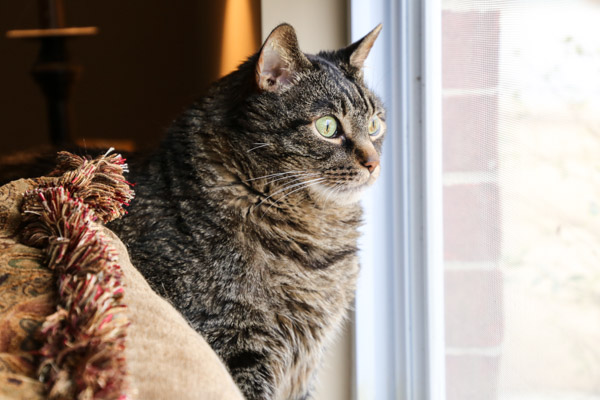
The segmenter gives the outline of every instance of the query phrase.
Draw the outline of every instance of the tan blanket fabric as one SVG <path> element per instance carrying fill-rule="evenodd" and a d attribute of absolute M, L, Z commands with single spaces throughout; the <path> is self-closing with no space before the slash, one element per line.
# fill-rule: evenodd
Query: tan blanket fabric
<path fill-rule="evenodd" d="M 52 273 L 43 266 L 44 256 L 41 250 L 22 245 L 18 241 L 18 230 L 21 219 L 20 212 L 20 204 L 23 192 L 33 186 L 33 180 L 20 180 L 4 186 L 0 188 L 0 399 L 43 399 L 44 385 L 36 379 L 35 374 L 37 367 L 32 352 L 40 347 L 40 343 L 36 340 L 35 334 L 46 316 L 54 312 L 54 281 Z"/>
<path fill-rule="evenodd" d="M 105 236 L 116 250 L 118 264 L 121 268 L 125 287 L 123 299 L 130 324 L 127 329 L 125 352 L 126 365 L 130 378 L 127 392 L 120 398 L 159 399 L 242 399 L 242 396 L 222 363 L 201 336 L 196 333 L 170 304 L 153 292 L 139 272 L 131 265 L 126 249 L 120 240 L 104 226 L 98 226 L 99 233 Z M 21 210 L 24 192 L 37 186 L 43 180 L 18 180 L 0 188 L 0 399 L 42 399 L 47 397 L 45 385 L 38 380 L 38 361 L 35 351 L 41 348 L 39 329 L 45 318 L 56 311 L 57 298 L 56 277 L 46 266 L 47 258 L 42 250 L 20 244 Z M 47 177 L 44 182 L 53 180 Z"/>
<path fill-rule="evenodd" d="M 131 266 L 125 246 L 109 231 L 120 255 L 121 265 L 124 270 L 126 289 L 125 301 L 128 305 L 130 312 L 129 317 L 132 324 L 128 332 L 129 342 L 126 352 L 130 373 L 134 376 L 139 393 L 139 399 L 182 399 L 231 400 L 243 398 L 224 366 L 205 340 L 190 327 L 181 315 L 166 301 L 153 292 L 139 272 Z"/>

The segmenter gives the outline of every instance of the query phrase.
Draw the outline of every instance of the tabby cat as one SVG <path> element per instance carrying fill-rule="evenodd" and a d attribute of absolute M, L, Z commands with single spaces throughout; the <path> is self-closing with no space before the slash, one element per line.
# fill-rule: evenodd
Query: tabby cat
<path fill-rule="evenodd" d="M 361 222 L 360 194 L 380 175 L 379 161 L 385 128 L 383 103 L 363 84 L 362 66 L 382 26 L 346 48 L 312 55 L 301 53 L 293 27 L 284 23 L 273 30 L 259 51 L 234 72 L 215 83 L 206 97 L 197 101 L 174 122 L 159 150 L 142 167 L 131 166 L 137 196 L 126 218 L 112 226 L 128 246 L 133 261 L 157 292 L 170 300 L 196 330 L 201 333 L 225 363 L 247 399 L 307 399 L 310 395 L 312 377 L 325 349 L 341 326 L 353 296 L 358 271 L 357 228 Z"/>

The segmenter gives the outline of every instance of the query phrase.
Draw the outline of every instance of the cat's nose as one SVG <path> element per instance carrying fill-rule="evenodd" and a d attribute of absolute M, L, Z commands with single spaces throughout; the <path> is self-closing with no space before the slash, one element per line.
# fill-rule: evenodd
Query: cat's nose
<path fill-rule="evenodd" d="M 379 166 L 380 162 L 379 156 L 375 153 L 370 153 L 361 163 L 361 165 L 368 169 L 370 173 L 374 173 L 372 172 Z"/>

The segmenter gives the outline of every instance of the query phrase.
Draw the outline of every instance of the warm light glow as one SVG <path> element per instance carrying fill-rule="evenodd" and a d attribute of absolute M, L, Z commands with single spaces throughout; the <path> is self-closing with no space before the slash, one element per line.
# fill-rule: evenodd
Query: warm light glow
<path fill-rule="evenodd" d="M 257 0 L 226 0 L 224 19 L 224 27 L 220 69 L 221 76 L 228 74 L 236 68 L 240 63 L 257 50 L 259 41 L 253 25 L 252 2 Z"/>

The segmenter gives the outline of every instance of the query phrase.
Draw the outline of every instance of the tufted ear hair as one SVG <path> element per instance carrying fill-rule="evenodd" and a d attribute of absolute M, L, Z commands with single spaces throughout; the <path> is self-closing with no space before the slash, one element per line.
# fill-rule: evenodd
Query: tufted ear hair
<path fill-rule="evenodd" d="M 302 70 L 310 67 L 311 63 L 300 50 L 294 28 L 288 24 L 281 24 L 274 29 L 265 41 L 260 51 L 256 67 L 256 81 L 259 89 L 262 90 L 276 92 L 292 83 L 294 75 Z"/>
<path fill-rule="evenodd" d="M 349 65 L 359 71 L 362 70 L 365 61 L 370 51 L 382 28 L 382 24 L 378 24 L 374 29 L 361 39 L 353 43 L 347 47 L 341 50 L 345 57 Z"/>

